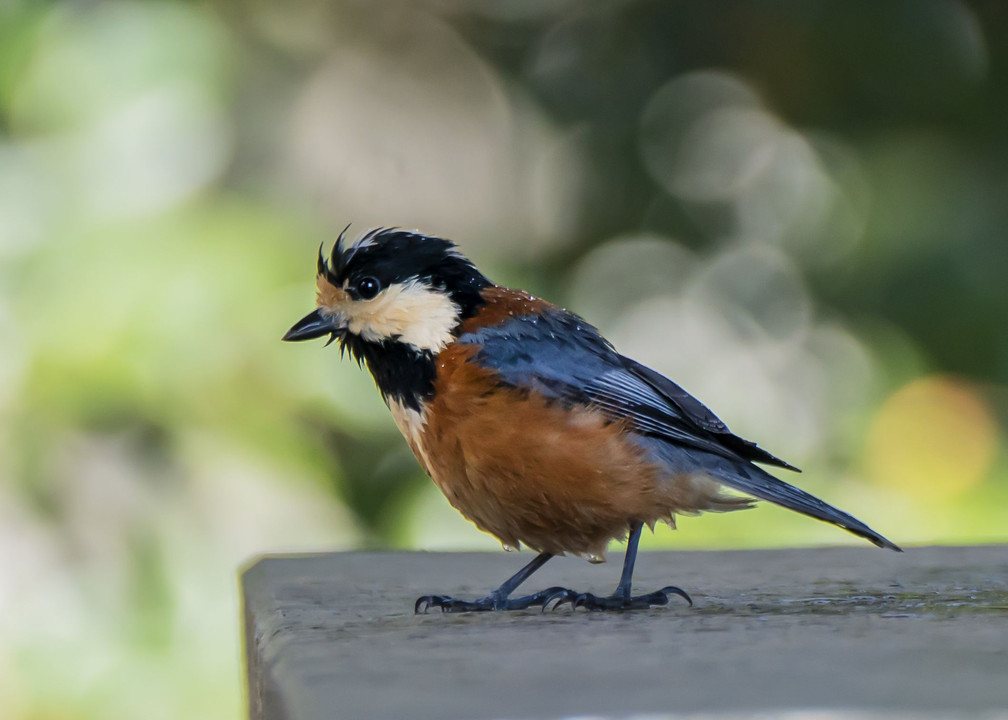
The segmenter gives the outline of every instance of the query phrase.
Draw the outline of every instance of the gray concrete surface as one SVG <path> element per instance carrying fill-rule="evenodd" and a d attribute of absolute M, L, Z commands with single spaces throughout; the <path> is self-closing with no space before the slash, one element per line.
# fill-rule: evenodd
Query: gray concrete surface
<path fill-rule="evenodd" d="M 472 598 L 485 593 L 531 558 L 530 554 L 351 553 L 262 559 L 242 575 L 250 716 L 256 720 L 314 720 L 324 718 L 453 719 L 599 717 L 782 717 L 933 717 L 996 717 L 1008 720 L 1008 546 L 910 549 L 904 555 L 867 548 L 726 552 L 642 552 L 634 587 L 645 592 L 673 582 L 693 594 L 695 608 L 675 599 L 668 607 L 622 614 L 590 614 L 583 611 L 412 615 L 414 598 L 438 591 Z M 577 558 L 553 559 L 526 584 L 529 591 L 557 584 L 608 594 L 618 579 L 619 562 L 594 567 Z"/>

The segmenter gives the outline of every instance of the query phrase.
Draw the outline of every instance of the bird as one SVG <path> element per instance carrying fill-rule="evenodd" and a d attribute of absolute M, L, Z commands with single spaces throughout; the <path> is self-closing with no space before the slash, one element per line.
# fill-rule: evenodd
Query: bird
<path fill-rule="evenodd" d="M 347 227 L 338 237 L 327 260 L 320 245 L 316 267 L 316 308 L 282 335 L 285 342 L 327 337 L 369 371 L 395 422 L 423 470 L 463 516 L 511 550 L 525 546 L 538 553 L 529 563 L 482 598 L 465 599 L 443 594 L 422 595 L 414 604 L 415 613 L 523 610 L 564 605 L 605 612 L 665 606 L 674 594 L 693 604 L 688 592 L 672 584 L 647 594 L 633 595 L 632 580 L 642 528 L 664 522 L 675 528 L 675 516 L 741 510 L 761 499 L 835 525 L 884 548 L 902 550 L 863 522 L 767 472 L 761 465 L 796 471 L 795 467 L 733 433 L 711 410 L 670 379 L 617 351 L 600 331 L 577 315 L 525 291 L 495 285 L 448 239 L 393 227 L 371 229 L 352 242 L 346 240 Z M 610 596 L 557 587 L 514 598 L 515 589 L 554 556 L 578 555 L 593 563 L 604 562 L 610 541 L 627 541 L 621 578 Z"/>

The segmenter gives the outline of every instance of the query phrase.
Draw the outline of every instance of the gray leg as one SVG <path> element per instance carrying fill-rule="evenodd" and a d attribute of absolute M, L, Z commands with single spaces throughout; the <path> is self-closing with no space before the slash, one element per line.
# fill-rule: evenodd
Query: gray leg
<path fill-rule="evenodd" d="M 620 582 L 610 597 L 599 597 L 589 593 L 578 594 L 571 600 L 572 608 L 584 607 L 590 611 L 644 609 L 654 606 L 667 605 L 669 601 L 669 595 L 674 594 L 683 598 L 692 606 L 692 600 L 684 590 L 675 586 L 668 586 L 649 594 L 633 597 L 631 591 L 633 574 L 643 523 L 635 522 L 631 526 Z M 559 603 L 566 602 L 569 598 L 565 597 Z"/>
<path fill-rule="evenodd" d="M 554 556 L 548 553 L 541 553 L 525 566 L 486 596 L 473 601 L 460 600 L 443 595 L 429 595 L 418 598 L 415 604 L 415 614 L 426 613 L 431 607 L 438 607 L 444 612 L 463 612 L 501 610 L 517 610 L 535 606 L 544 607 L 548 602 L 569 592 L 562 588 L 554 587 L 528 596 L 511 599 L 510 594 L 530 576 Z"/>

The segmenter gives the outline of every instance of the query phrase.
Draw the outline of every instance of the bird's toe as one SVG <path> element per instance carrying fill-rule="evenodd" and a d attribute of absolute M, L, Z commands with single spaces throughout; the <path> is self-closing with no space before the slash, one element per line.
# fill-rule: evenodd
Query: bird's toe
<path fill-rule="evenodd" d="M 609 596 L 600 597 L 591 593 L 581 593 L 572 599 L 571 604 L 573 609 L 582 608 L 586 610 L 598 612 L 607 611 L 619 611 L 645 609 L 658 606 L 669 605 L 670 595 L 677 595 L 685 599 L 691 607 L 693 603 L 688 594 L 680 588 L 673 586 L 668 586 L 657 591 L 643 595 L 629 597 L 620 593 Z"/>
<path fill-rule="evenodd" d="M 417 599 L 414 610 L 416 614 L 426 614 L 428 610 L 435 607 L 446 613 L 457 612 L 467 612 L 486 611 L 495 609 L 490 598 L 484 598 L 474 601 L 461 600 L 447 596 L 439 595 L 427 595 Z"/>

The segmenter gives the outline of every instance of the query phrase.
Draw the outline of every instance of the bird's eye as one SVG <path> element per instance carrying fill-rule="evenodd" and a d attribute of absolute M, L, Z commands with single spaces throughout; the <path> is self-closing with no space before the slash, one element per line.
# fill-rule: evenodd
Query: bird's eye
<path fill-rule="evenodd" d="M 358 294 L 361 299 L 368 300 L 374 298 L 382 288 L 380 282 L 376 277 L 369 276 L 357 281 L 356 288 Z"/>

